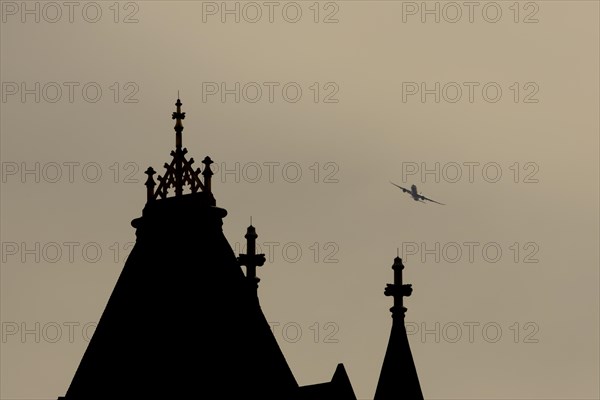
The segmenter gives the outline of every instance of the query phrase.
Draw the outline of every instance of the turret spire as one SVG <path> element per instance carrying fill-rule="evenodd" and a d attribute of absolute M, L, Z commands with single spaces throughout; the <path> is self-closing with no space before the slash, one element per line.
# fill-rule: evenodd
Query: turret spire
<path fill-rule="evenodd" d="M 403 284 L 402 273 L 404 266 L 401 259 L 398 255 L 394 260 L 392 268 L 394 272 L 394 283 L 385 285 L 384 295 L 394 297 L 394 306 L 390 309 L 393 319 L 391 332 L 374 399 L 379 400 L 388 400 L 404 398 L 414 400 L 422 400 L 423 396 L 411 351 L 404 322 L 405 313 L 407 309 L 403 306 L 403 298 L 412 295 L 412 284 Z"/>

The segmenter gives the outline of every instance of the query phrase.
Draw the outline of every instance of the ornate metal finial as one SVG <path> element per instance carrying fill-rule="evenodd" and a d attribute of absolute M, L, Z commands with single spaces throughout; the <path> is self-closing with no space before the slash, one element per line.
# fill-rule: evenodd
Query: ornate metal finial
<path fill-rule="evenodd" d="M 185 117 L 186 113 L 181 111 L 182 104 L 178 92 L 178 97 L 175 104 L 177 107 L 176 111 L 172 113 L 172 119 L 176 120 L 175 128 L 176 134 L 176 149 L 169 154 L 173 157 L 170 163 L 165 163 L 164 166 L 166 170 L 164 176 L 157 175 L 158 187 L 155 188 L 156 183 L 152 177 L 156 172 L 150 167 L 146 172 L 149 176 L 147 182 L 146 181 L 148 201 L 167 198 L 169 188 L 174 188 L 175 196 L 179 196 L 183 195 L 183 189 L 185 185 L 189 185 L 190 193 L 196 193 L 199 191 L 211 193 L 211 177 L 213 173 L 209 166 L 214 162 L 208 156 L 202 161 L 205 166 L 202 172 L 199 167 L 193 170 L 194 158 L 187 160 L 185 156 L 188 152 L 186 148 L 182 148 L 182 134 L 183 128 L 182 121 Z M 200 178 L 201 173 L 204 177 L 204 184 Z M 214 199 L 212 199 L 213 204 L 214 206 Z"/>
<path fill-rule="evenodd" d="M 148 175 L 147 182 L 146 180 L 145 184 L 147 187 L 147 201 L 152 201 L 154 198 L 154 188 L 156 184 L 152 176 L 156 173 L 151 166 L 144 172 Z"/>
<path fill-rule="evenodd" d="M 184 128 L 182 124 L 182 120 L 185 119 L 185 112 L 181 112 L 181 108 L 182 104 L 178 96 L 177 102 L 175 104 L 177 107 L 177 111 L 172 113 L 172 119 L 175 119 L 176 121 L 174 128 L 176 132 L 176 149 L 180 149 L 182 146 L 182 132 Z"/>
<path fill-rule="evenodd" d="M 213 162 L 209 156 L 206 156 L 202 162 L 205 165 L 202 174 L 204 178 L 204 186 L 206 191 L 210 193 L 212 191 L 211 186 L 211 178 L 213 174 L 212 170 L 211 170 L 210 166 Z"/>
<path fill-rule="evenodd" d="M 248 241 L 248 245 L 252 245 L 251 246 L 252 251 L 255 251 L 255 241 L 258 236 L 256 233 L 255 226 L 254 228 L 251 224 L 250 226 L 248 226 L 246 235 L 244 236 Z M 250 254 L 250 248 L 249 246 L 248 251 Z"/>
<path fill-rule="evenodd" d="M 384 293 L 387 296 L 392 296 L 394 299 L 394 306 L 390 310 L 392 313 L 392 317 L 399 315 L 403 318 L 405 313 L 407 310 L 403 305 L 403 297 L 412 295 L 412 284 L 402 284 L 402 271 L 404 268 L 401 257 L 397 256 L 394 260 L 392 268 L 394 271 L 394 284 L 387 284 Z"/>
<path fill-rule="evenodd" d="M 246 278 L 253 293 L 256 294 L 258 283 L 260 280 L 256 275 L 256 267 L 263 266 L 266 261 L 265 254 L 256 254 L 256 239 L 258 236 L 255 229 L 251 224 L 247 229 L 245 237 L 247 240 L 247 254 L 240 254 L 238 258 L 239 264 L 246 266 L 247 271 Z"/>

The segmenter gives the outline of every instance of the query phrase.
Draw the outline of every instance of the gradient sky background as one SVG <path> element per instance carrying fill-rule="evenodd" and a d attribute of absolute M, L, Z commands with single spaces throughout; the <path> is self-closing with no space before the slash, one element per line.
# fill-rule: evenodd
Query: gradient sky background
<path fill-rule="evenodd" d="M 217 205 L 229 210 L 222 229 L 237 252 L 251 215 L 261 243 L 277 242 L 272 253 L 262 246 L 270 261 L 258 271 L 260 304 L 300 385 L 329 381 L 338 362 L 343 362 L 359 399 L 373 397 L 390 330 L 392 300 L 382 294 L 397 252 L 416 242 L 417 254 L 403 254 L 405 282 L 413 284 L 414 294 L 406 300 L 406 321 L 420 330 L 409 337 L 424 396 L 433 399 L 595 399 L 599 398 L 599 161 L 599 7 L 596 1 L 542 1 L 518 4 L 518 17 L 513 2 L 496 2 L 502 13 L 494 24 L 496 6 L 478 1 L 471 21 L 464 5 L 460 21 L 449 23 L 457 11 L 440 2 L 440 22 L 405 13 L 421 3 L 382 1 L 297 2 L 303 14 L 295 24 L 284 20 L 295 17 L 295 7 L 278 2 L 271 22 L 265 5 L 260 21 L 249 23 L 255 12 L 240 2 L 241 22 L 202 13 L 221 3 L 147 1 L 121 2 L 116 23 L 114 2 L 96 2 L 103 14 L 94 24 L 95 8 L 78 2 L 70 24 L 67 6 L 54 24 L 56 9 L 39 2 L 40 22 L 31 14 L 21 21 L 21 2 L 2 2 L 1 47 L 1 93 L 2 225 L 0 398 L 5 399 L 54 399 L 66 392 L 86 346 L 84 326 L 91 335 L 121 270 L 134 232 L 129 222 L 140 215 L 145 202 L 144 171 L 151 164 L 160 174 L 175 144 L 172 115 L 178 89 L 186 116 L 182 141 L 198 164 L 208 154 L 220 169 L 212 179 Z M 177 328 L 183 340 L 194 341 L 194 315 L 181 322 L 159 315 L 139 328 L 139 336 Z M 403 82 L 425 82 L 429 88 L 454 82 L 463 88 L 462 98 L 452 104 L 453 85 L 436 104 L 433 95 L 403 97 Z M 207 95 L 207 86 L 255 82 L 265 90 L 254 104 L 252 86 L 237 104 L 232 96 Z M 390 180 L 402 185 L 417 184 L 425 195 L 448 205 L 418 204 L 389 184 Z M 431 169 L 439 162 L 441 176 L 402 175 L 409 162 Z M 280 88 L 293 81 L 303 90 L 297 103 L 286 101 Z M 492 81 L 503 90 L 497 102 L 485 101 L 481 88 Z M 96 103 L 82 97 L 82 86 L 93 82 L 103 90 Z M 32 88 L 39 82 L 40 103 L 31 95 L 10 94 L 23 83 Z M 495 168 L 482 175 L 483 164 L 498 166 L 502 177 L 494 184 Z M 278 82 L 271 103 L 264 82 Z M 476 82 L 473 103 L 463 82 Z M 239 183 L 234 174 L 222 174 L 223 166 L 232 170 L 240 164 Z M 23 168 L 35 169 L 39 162 L 39 175 L 20 176 Z M 464 242 L 478 242 L 472 261 Z M 71 103 L 65 82 L 77 82 Z M 467 163 L 479 163 L 469 183 Z M 453 183 L 455 163 L 461 166 L 462 178 Z M 423 326 L 433 332 L 439 322 L 438 334 L 421 335 Z M 70 261 L 68 242 L 78 242 Z M 64 90 L 53 104 L 56 84 Z M 68 164 L 73 162 L 74 174 L 70 183 Z M 475 326 L 471 343 L 468 325 Z M 327 15 L 338 23 L 323 23 Z M 94 263 L 96 247 L 103 251 Z"/>

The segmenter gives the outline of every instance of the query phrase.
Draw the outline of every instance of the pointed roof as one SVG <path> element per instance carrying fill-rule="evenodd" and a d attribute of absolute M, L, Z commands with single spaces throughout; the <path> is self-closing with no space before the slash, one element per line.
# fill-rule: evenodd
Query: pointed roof
<path fill-rule="evenodd" d="M 386 285 L 384 295 L 394 297 L 394 305 L 390 310 L 392 314 L 392 328 L 375 395 L 374 400 L 400 399 L 404 398 L 414 400 L 423 399 L 423 396 L 411 351 L 404 323 L 404 317 L 407 309 L 403 306 L 403 297 L 412 295 L 412 285 L 402 283 L 402 271 L 404 267 L 401 258 L 395 257 L 393 267 L 394 273 L 394 283 Z"/>
<path fill-rule="evenodd" d="M 66 394 L 65 400 L 97 400 L 113 398 L 183 398 L 192 393 L 209 394 L 219 398 L 234 398 L 241 390 L 250 398 L 273 399 L 291 398 L 297 394 L 298 385 L 269 325 L 256 300 L 256 290 L 250 291 L 239 260 L 224 235 L 222 227 L 227 211 L 216 206 L 210 187 L 210 158 L 205 158 L 204 182 L 200 181 L 199 170 L 193 171 L 181 143 L 182 121 L 185 117 L 178 98 L 175 114 L 176 148 L 170 153 L 173 157 L 156 191 L 151 167 L 146 185 L 148 196 L 141 217 L 132 220 L 137 240 L 127 259 Z M 243 257 L 244 264 L 253 268 L 264 264 L 264 255 L 255 253 L 252 245 L 248 247 L 253 250 Z M 246 239 L 255 241 L 256 230 L 251 226 Z M 190 188 L 191 193 L 182 194 L 185 186 Z M 172 189 L 175 195 L 167 196 Z"/>
<path fill-rule="evenodd" d="M 166 173 L 158 178 L 158 189 L 153 178 L 155 172 L 150 166 L 147 171 L 147 201 L 140 217 L 132 221 L 137 239 L 111 294 L 93 335 L 72 380 L 64 400 L 103 400 L 111 398 L 185 398 L 192 393 L 219 398 L 238 398 L 241 392 L 247 398 L 270 400 L 311 400 L 326 399 L 357 400 L 343 365 L 339 363 L 331 382 L 299 387 L 260 306 L 257 293 L 259 279 L 255 269 L 265 264 L 265 254 L 256 254 L 256 230 L 251 222 L 246 234 L 248 253 L 236 256 L 223 233 L 222 224 L 227 211 L 216 206 L 211 187 L 210 157 L 204 159 L 204 171 L 192 170 L 193 159 L 186 160 L 187 149 L 182 147 L 183 120 L 186 114 L 181 111 L 181 100 L 177 99 L 177 109 L 172 116 L 175 120 L 176 148 L 171 153 L 172 163 L 165 163 Z M 183 195 L 183 190 L 187 185 L 191 193 Z M 167 196 L 172 188 L 175 196 Z"/>

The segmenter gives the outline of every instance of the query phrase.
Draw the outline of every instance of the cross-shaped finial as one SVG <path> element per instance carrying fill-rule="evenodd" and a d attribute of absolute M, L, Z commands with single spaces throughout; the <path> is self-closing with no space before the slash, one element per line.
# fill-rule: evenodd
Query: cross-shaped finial
<path fill-rule="evenodd" d="M 174 128 L 176 132 L 176 148 L 179 149 L 182 147 L 182 139 L 181 135 L 183 130 L 182 120 L 185 119 L 185 112 L 181 112 L 181 106 L 182 104 L 178 96 L 177 102 L 174 104 L 177 106 L 177 110 L 172 113 L 172 119 L 176 119 L 176 124 Z"/>
<path fill-rule="evenodd" d="M 179 124 L 181 121 L 181 120 L 185 119 L 185 112 L 181 112 L 181 106 L 182 104 L 179 98 L 178 98 L 176 103 L 175 104 L 177 107 L 177 111 L 172 113 L 172 119 L 176 119 Z"/>
<path fill-rule="evenodd" d="M 404 268 L 401 257 L 397 256 L 394 260 L 392 268 L 394 271 L 394 284 L 387 284 L 384 293 L 387 296 L 392 296 L 394 299 L 394 306 L 390 309 L 393 317 L 398 315 L 401 310 L 401 313 L 402 318 L 407 309 L 403 305 L 403 297 L 412 295 L 412 284 L 403 284 L 402 279 L 402 271 Z"/>
<path fill-rule="evenodd" d="M 247 240 L 247 254 L 240 254 L 238 258 L 239 265 L 245 265 L 247 269 L 246 277 L 251 286 L 250 286 L 255 294 L 260 279 L 256 275 L 256 267 L 263 266 L 266 261 L 265 254 L 256 254 L 256 239 L 258 236 L 255 229 L 251 224 L 247 229 L 245 237 Z"/>

